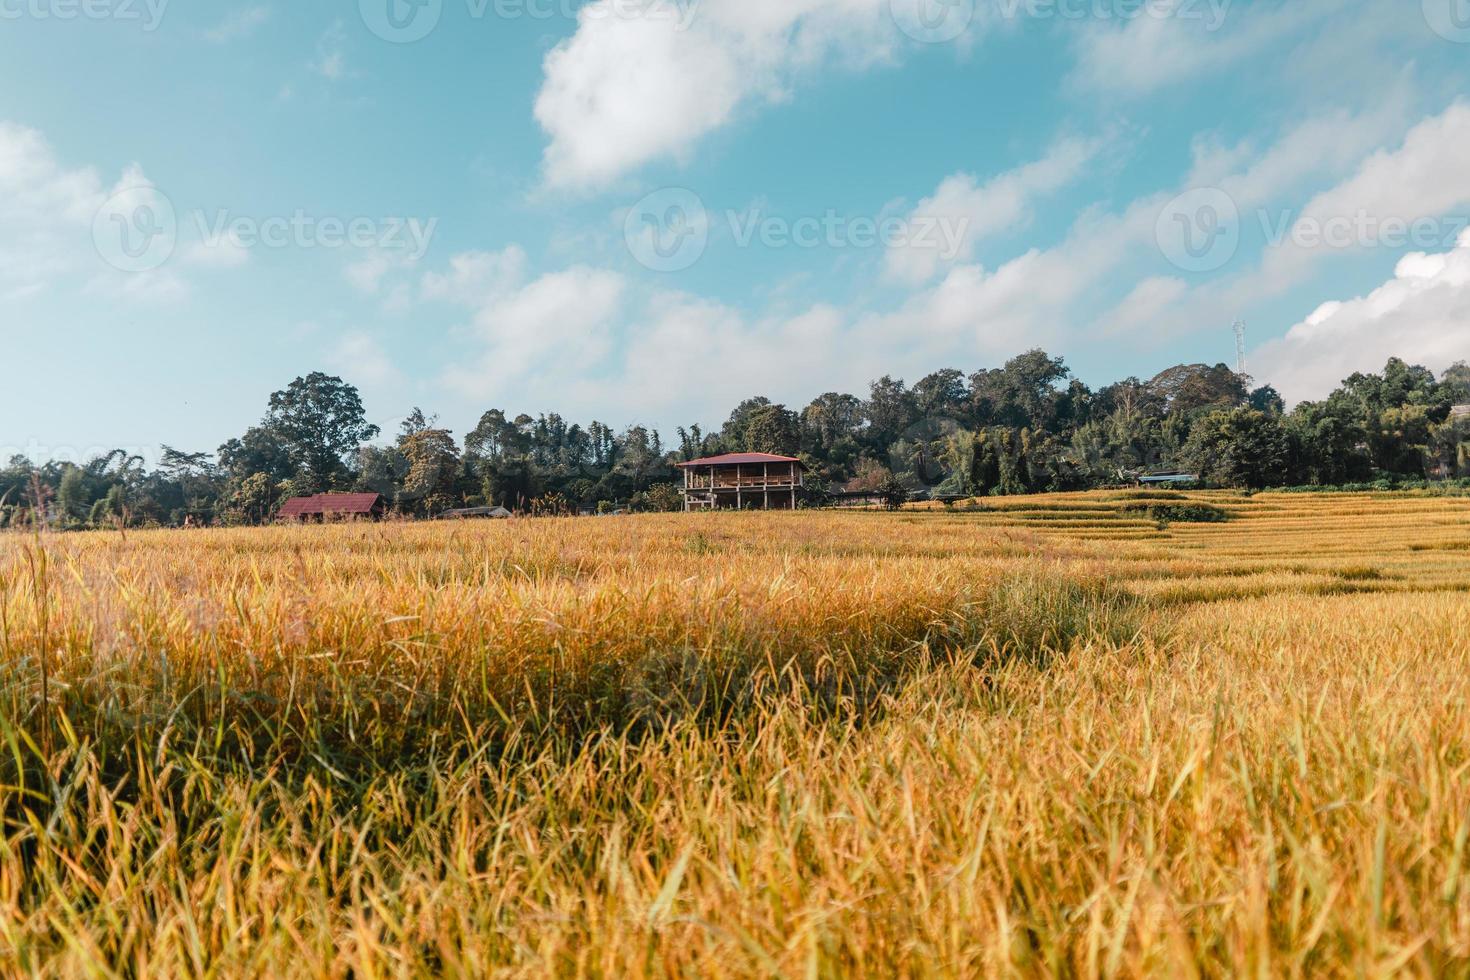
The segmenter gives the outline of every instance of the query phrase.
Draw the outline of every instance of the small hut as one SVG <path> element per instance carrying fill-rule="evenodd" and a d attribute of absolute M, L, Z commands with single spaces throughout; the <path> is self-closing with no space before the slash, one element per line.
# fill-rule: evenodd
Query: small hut
<path fill-rule="evenodd" d="M 493 520 L 511 519 L 513 515 L 511 511 L 503 507 L 477 507 L 453 509 L 442 512 L 439 516 L 440 519 L 453 520 L 488 519 Z"/>
<path fill-rule="evenodd" d="M 365 519 L 376 520 L 382 517 L 386 510 L 386 504 L 382 496 L 376 493 L 324 493 L 311 496 L 292 498 L 284 503 L 278 513 L 279 520 L 302 522 L 313 521 Z"/>

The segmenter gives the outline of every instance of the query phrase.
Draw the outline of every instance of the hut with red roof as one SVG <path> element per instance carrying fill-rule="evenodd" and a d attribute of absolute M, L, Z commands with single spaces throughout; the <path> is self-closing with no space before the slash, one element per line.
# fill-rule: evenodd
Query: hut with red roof
<path fill-rule="evenodd" d="M 278 513 L 278 518 L 285 521 L 372 520 L 381 518 L 387 508 L 382 495 L 375 493 L 324 493 L 290 499 L 283 504 Z"/>

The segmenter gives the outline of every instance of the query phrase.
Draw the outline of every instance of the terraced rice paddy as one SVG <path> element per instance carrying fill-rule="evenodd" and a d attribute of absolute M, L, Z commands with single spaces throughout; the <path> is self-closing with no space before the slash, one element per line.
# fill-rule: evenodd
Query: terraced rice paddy
<path fill-rule="evenodd" d="M 1438 975 L 1470 973 L 1470 500 L 1404 495 L 1099 494 L 993 500 L 903 513 L 704 514 L 593 520 L 0 537 L 0 809 L 0 973 L 24 975 L 266 976 L 567 975 Z M 1164 507 L 1213 508 L 1229 520 L 1197 524 Z"/>

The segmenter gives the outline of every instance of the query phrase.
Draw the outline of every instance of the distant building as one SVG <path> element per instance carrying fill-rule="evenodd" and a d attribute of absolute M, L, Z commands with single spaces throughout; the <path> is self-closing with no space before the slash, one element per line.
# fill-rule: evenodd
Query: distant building
<path fill-rule="evenodd" d="M 797 505 L 798 492 L 804 485 L 805 465 L 797 458 L 763 453 L 739 453 L 706 458 L 678 464 L 684 475 L 683 489 L 685 510 L 741 509 L 794 510 Z"/>
<path fill-rule="evenodd" d="M 842 489 L 827 493 L 827 506 L 842 509 L 885 509 L 890 506 L 888 497 L 880 491 L 870 489 L 858 490 Z"/>
<path fill-rule="evenodd" d="M 386 510 L 386 504 L 382 496 L 376 493 L 325 493 L 311 496 L 293 498 L 284 503 L 278 513 L 278 519 L 302 522 L 315 520 L 322 521 L 329 519 L 377 519 L 382 517 Z"/>
<path fill-rule="evenodd" d="M 1179 473 L 1161 473 L 1145 475 L 1138 478 L 1138 483 L 1143 486 L 1162 486 L 1200 483 L 1200 478 L 1197 474 Z"/>
<path fill-rule="evenodd" d="M 1463 419 L 1470 418 L 1470 404 L 1454 406 L 1451 410 L 1451 419 Z"/>
<path fill-rule="evenodd" d="M 503 507 L 474 507 L 472 508 L 463 508 L 446 511 L 438 515 L 442 519 L 508 519 L 513 516 L 512 512 Z"/>

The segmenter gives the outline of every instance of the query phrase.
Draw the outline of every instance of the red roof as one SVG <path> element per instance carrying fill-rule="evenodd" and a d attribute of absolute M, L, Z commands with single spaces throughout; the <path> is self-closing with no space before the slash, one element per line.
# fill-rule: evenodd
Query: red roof
<path fill-rule="evenodd" d="M 762 453 L 735 453 L 705 458 L 677 464 L 680 467 L 748 465 L 757 464 L 783 464 L 796 463 L 804 466 L 798 458 Z"/>
<path fill-rule="evenodd" d="M 330 493 L 294 498 L 285 502 L 279 512 L 279 516 L 286 517 L 333 514 L 369 515 L 382 508 L 383 504 L 381 495 L 376 493 Z"/>

